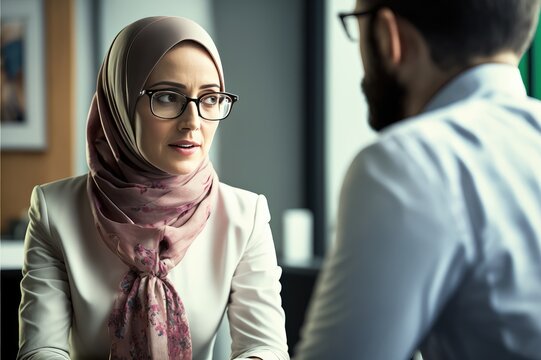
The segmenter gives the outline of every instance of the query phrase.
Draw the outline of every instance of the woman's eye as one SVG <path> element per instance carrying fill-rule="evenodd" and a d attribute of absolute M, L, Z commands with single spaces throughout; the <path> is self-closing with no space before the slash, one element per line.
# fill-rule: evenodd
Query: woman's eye
<path fill-rule="evenodd" d="M 155 97 L 158 102 L 163 103 L 177 103 L 181 101 L 181 97 L 177 94 L 168 92 L 166 93 L 156 93 Z"/>
<path fill-rule="evenodd" d="M 203 103 L 206 105 L 216 105 L 218 102 L 218 96 L 214 95 L 211 95 L 207 96 L 202 99 L 202 103 Z"/>

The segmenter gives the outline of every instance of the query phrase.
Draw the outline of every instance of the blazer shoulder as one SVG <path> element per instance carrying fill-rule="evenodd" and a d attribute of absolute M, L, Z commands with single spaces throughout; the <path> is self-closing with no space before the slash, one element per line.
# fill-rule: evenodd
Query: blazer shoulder
<path fill-rule="evenodd" d="M 52 196 L 60 195 L 64 197 L 81 192 L 81 191 L 85 192 L 86 190 L 88 174 L 83 175 L 61 179 L 51 182 L 43 184 L 38 186 L 47 197 Z"/>
<path fill-rule="evenodd" d="M 36 200 L 39 198 L 47 208 L 50 215 L 52 216 L 59 210 L 63 217 L 67 211 L 83 208 L 88 203 L 87 190 L 87 182 L 88 174 L 79 176 L 62 179 L 41 185 L 36 186 L 33 192 Z"/>
<path fill-rule="evenodd" d="M 241 201 L 251 201 L 256 202 L 260 195 L 251 191 L 239 188 L 220 182 L 219 185 L 219 189 L 220 195 L 226 197 L 237 198 Z"/>
<path fill-rule="evenodd" d="M 264 195 L 255 193 L 250 191 L 238 188 L 222 183 L 220 183 L 219 194 L 219 205 L 226 213 L 230 215 L 229 218 L 248 218 L 253 220 L 257 212 L 268 212 L 268 205 Z"/>

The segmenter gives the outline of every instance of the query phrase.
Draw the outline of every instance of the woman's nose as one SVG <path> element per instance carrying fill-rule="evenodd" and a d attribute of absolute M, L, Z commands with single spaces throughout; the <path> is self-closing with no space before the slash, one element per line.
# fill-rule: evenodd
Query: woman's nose
<path fill-rule="evenodd" d="M 179 116 L 178 120 L 177 127 L 179 131 L 186 130 L 195 130 L 199 129 L 201 121 L 198 111 L 196 102 L 191 102 L 187 104 L 186 108 L 183 113 Z"/>

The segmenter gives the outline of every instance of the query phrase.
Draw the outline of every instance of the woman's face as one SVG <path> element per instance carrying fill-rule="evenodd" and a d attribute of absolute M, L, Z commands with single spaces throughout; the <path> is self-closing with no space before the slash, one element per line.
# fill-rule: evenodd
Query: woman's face
<path fill-rule="evenodd" d="M 138 99 L 135 112 L 135 131 L 137 146 L 144 158 L 158 168 L 170 174 L 177 175 L 185 175 L 194 171 L 208 154 L 218 125 L 218 121 L 209 121 L 199 117 L 196 104 L 190 101 L 183 113 L 175 119 L 163 119 L 153 115 L 150 106 L 150 97 L 145 95 Z M 166 53 L 151 73 L 145 85 L 144 90 L 174 89 L 188 97 L 197 98 L 207 93 L 220 91 L 220 81 L 217 69 L 209 54 L 202 48 L 192 43 L 181 43 Z"/>

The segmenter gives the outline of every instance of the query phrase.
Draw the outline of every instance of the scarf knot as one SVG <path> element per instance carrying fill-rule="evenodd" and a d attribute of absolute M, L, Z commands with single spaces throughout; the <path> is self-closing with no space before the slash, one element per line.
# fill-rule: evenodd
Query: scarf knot
<path fill-rule="evenodd" d="M 141 277 L 157 277 L 161 279 L 161 280 L 165 280 L 168 274 L 169 270 L 172 265 L 170 259 L 160 259 L 159 251 L 153 249 L 149 249 L 145 247 L 141 244 L 137 244 L 134 249 L 135 251 L 135 264 L 140 278 Z"/>

